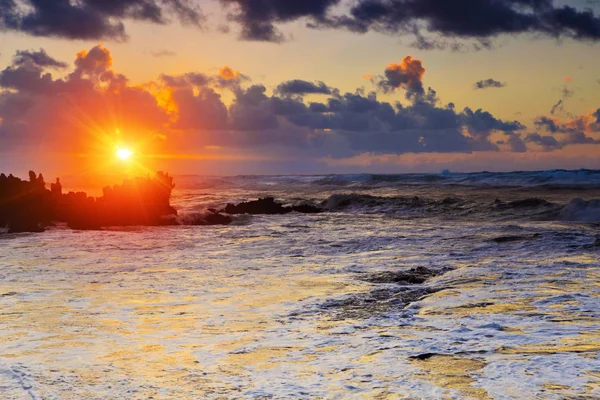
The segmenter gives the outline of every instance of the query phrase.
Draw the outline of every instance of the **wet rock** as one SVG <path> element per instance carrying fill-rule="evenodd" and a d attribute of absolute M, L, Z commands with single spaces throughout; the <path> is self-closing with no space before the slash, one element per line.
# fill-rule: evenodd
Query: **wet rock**
<path fill-rule="evenodd" d="M 389 271 L 371 274 L 360 279 L 367 282 L 384 284 L 388 283 L 407 284 L 423 284 L 429 279 L 438 275 L 443 272 L 432 270 L 425 267 L 419 267 L 404 271 Z"/>
<path fill-rule="evenodd" d="M 509 208 L 525 208 L 546 207 L 551 207 L 553 204 L 544 199 L 538 198 L 528 198 L 526 199 L 513 201 L 507 204 Z"/>
<path fill-rule="evenodd" d="M 221 212 L 233 215 L 245 214 L 256 215 L 274 215 L 287 214 L 294 211 L 308 214 L 315 213 L 319 213 L 323 211 L 321 208 L 307 204 L 289 207 L 285 207 L 280 203 L 275 201 L 274 197 L 267 197 L 265 198 L 261 198 L 255 201 L 243 202 L 237 205 L 232 204 L 228 204 Z"/>
<path fill-rule="evenodd" d="M 243 202 L 237 205 L 232 204 L 228 204 L 222 212 L 233 215 L 240 214 L 245 214 L 258 215 L 262 214 L 267 215 L 273 215 L 290 213 L 292 210 L 275 201 L 274 197 L 266 197 L 255 201 Z"/>
<path fill-rule="evenodd" d="M 35 219 L 25 218 L 19 218 L 17 219 L 13 219 L 9 221 L 8 226 L 8 233 L 37 233 L 44 232 L 44 228 L 41 223 Z"/>
<path fill-rule="evenodd" d="M 324 210 L 316 206 L 308 204 L 303 204 L 301 205 L 293 206 L 291 207 L 293 211 L 306 214 L 313 214 L 322 213 L 323 211 Z"/>
<path fill-rule="evenodd" d="M 190 225 L 199 226 L 208 226 L 225 225 L 230 225 L 234 220 L 230 217 L 219 213 L 211 212 L 211 213 L 200 215 L 194 216 L 191 221 Z"/>
<path fill-rule="evenodd" d="M 329 300 L 320 307 L 331 315 L 331 319 L 335 320 L 358 319 L 364 319 L 372 317 L 379 314 L 395 311 L 405 313 L 408 318 L 411 312 L 405 311 L 406 307 L 412 303 L 420 300 L 430 294 L 443 290 L 443 288 L 426 288 L 420 287 L 410 288 L 400 286 L 384 289 L 376 289 L 366 293 L 347 296 L 340 299 Z"/>
<path fill-rule="evenodd" d="M 409 359 L 424 361 L 432 358 L 437 356 L 441 356 L 441 354 L 437 353 L 423 353 L 425 354 L 421 354 L 414 356 L 410 356 Z"/>
<path fill-rule="evenodd" d="M 539 238 L 543 235 L 539 234 L 533 234 L 531 235 L 516 235 L 502 236 L 491 239 L 492 242 L 499 243 L 499 244 L 504 243 L 508 243 L 520 241 L 525 241 L 534 240 Z"/>
<path fill-rule="evenodd" d="M 455 205 L 460 203 L 461 201 L 461 199 L 454 197 L 445 197 L 441 202 L 442 205 Z"/>

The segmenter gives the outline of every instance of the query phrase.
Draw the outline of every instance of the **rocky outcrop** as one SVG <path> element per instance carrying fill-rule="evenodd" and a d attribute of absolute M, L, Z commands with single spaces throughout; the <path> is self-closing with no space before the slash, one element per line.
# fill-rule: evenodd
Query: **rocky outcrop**
<path fill-rule="evenodd" d="M 167 173 L 159 172 L 153 177 L 129 179 L 118 185 L 104 188 L 102 197 L 94 198 L 82 192 L 63 194 L 60 179 L 51 185 L 51 190 L 47 190 L 43 176 L 31 171 L 29 181 L 22 180 L 11 175 L 0 174 L 0 226 L 8 226 L 10 232 L 42 232 L 52 221 L 65 222 L 73 229 L 99 229 L 103 227 L 141 225 L 146 226 L 167 225 L 175 223 L 174 218 L 178 213 L 170 204 L 170 197 L 174 187 L 173 180 Z"/>

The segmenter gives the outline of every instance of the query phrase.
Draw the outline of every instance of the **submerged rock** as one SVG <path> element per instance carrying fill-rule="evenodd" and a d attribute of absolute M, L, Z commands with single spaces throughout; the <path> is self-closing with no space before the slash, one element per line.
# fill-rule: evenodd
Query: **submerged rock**
<path fill-rule="evenodd" d="M 431 278 L 442 275 L 452 269 L 450 268 L 431 269 L 424 267 L 419 267 L 408 270 L 402 271 L 390 271 L 359 275 L 358 279 L 363 281 L 381 285 L 376 286 L 366 293 L 354 294 L 338 299 L 327 300 L 320 308 L 332 314 L 332 319 L 336 320 L 364 318 L 369 318 L 376 314 L 389 312 L 393 310 L 410 315 L 406 308 L 412 303 L 420 300 L 429 295 L 445 289 L 443 286 L 437 287 L 423 285 Z"/>
<path fill-rule="evenodd" d="M 509 208 L 522 208 L 545 207 L 549 207 L 553 205 L 552 203 L 544 199 L 538 198 L 528 198 L 526 199 L 513 201 L 507 204 Z"/>
<path fill-rule="evenodd" d="M 424 283 L 431 278 L 441 274 L 442 272 L 429 269 L 425 267 L 419 267 L 404 271 L 390 271 L 375 273 L 361 278 L 361 280 L 372 283 L 378 283 L 382 284 L 387 283 L 420 284 Z"/>
<path fill-rule="evenodd" d="M 507 243 L 519 241 L 523 241 L 534 240 L 539 238 L 543 235 L 539 234 L 533 234 L 531 235 L 520 235 L 506 236 L 502 236 L 491 239 L 491 241 L 495 242 L 496 243 Z"/>

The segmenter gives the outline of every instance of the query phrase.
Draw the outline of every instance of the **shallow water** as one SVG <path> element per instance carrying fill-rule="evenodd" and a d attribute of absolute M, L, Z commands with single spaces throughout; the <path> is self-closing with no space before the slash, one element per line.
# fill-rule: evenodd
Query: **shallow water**
<path fill-rule="evenodd" d="M 173 227 L 79 232 L 58 228 L 37 235 L 0 235 L 0 397 L 9 399 L 316 398 L 429 398 L 524 399 L 600 398 L 600 251 L 594 244 L 599 231 L 598 225 L 524 218 L 524 212 L 485 216 L 476 204 L 491 203 L 497 196 L 506 201 L 546 193 L 548 189 L 508 189 L 417 186 L 401 190 L 387 186 L 375 188 L 317 187 L 309 180 L 290 187 L 273 180 L 267 188 L 247 178 L 243 185 L 179 190 L 175 202 L 183 213 L 272 193 L 289 202 L 305 199 L 324 200 L 334 193 L 360 193 L 378 196 L 417 195 L 438 199 L 451 195 L 465 198 L 464 209 L 431 213 L 431 208 L 353 207 L 317 215 L 300 215 L 240 217 L 229 227 Z M 441 272 L 421 285 L 367 282 L 369 274 L 380 271 L 407 271 L 418 266 Z M 595 197 L 593 192 L 552 192 L 552 201 L 565 204 L 573 197 Z M 479 210 L 463 217 L 470 207 Z"/>

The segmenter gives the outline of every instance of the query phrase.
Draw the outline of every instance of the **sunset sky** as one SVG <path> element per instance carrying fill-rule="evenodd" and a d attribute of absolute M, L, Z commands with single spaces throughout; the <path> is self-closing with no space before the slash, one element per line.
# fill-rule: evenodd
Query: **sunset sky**
<path fill-rule="evenodd" d="M 416 172 L 600 168 L 600 2 L 592 0 L 563 1 L 541 0 L 129 0 L 0 0 L 0 171 L 22 174 L 30 168 L 56 175 L 107 174 L 127 169 L 115 155 L 116 146 L 132 149 L 136 163 L 148 169 L 166 169 L 176 174 L 259 174 L 373 172 L 393 173 Z"/>

